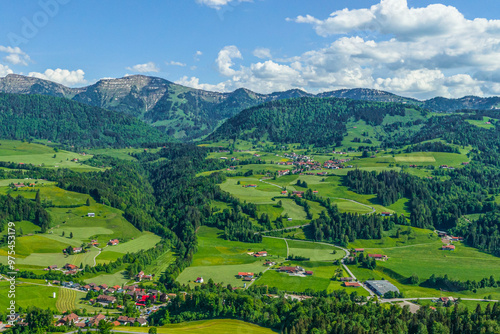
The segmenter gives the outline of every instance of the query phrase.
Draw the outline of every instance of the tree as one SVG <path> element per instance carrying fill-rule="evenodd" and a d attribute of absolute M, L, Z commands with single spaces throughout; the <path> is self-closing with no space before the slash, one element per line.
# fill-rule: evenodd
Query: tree
<path fill-rule="evenodd" d="M 64 237 L 65 235 L 65 231 L 62 231 L 62 232 L 61 236 Z"/>
<path fill-rule="evenodd" d="M 40 204 L 40 190 L 37 190 L 35 198 L 35 202 L 38 204 Z"/>
<path fill-rule="evenodd" d="M 155 327 L 151 327 L 150 329 L 149 327 L 148 333 L 151 334 L 157 334 L 157 328 Z"/>
<path fill-rule="evenodd" d="M 88 197 L 86 201 L 86 206 L 90 206 L 90 200 Z"/>
<path fill-rule="evenodd" d="M 112 323 L 107 322 L 104 320 L 100 320 L 98 326 L 98 332 L 102 334 L 107 334 L 111 333 L 111 328 L 113 327 Z"/>
<path fill-rule="evenodd" d="M 70 233 L 70 237 L 72 240 L 73 236 L 73 233 L 71 231 Z"/>

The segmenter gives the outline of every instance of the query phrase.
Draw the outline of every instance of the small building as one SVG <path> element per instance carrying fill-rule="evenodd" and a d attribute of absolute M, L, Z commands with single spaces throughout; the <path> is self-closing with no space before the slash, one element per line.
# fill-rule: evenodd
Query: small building
<path fill-rule="evenodd" d="M 386 217 L 387 216 L 392 216 L 392 213 L 388 212 L 382 212 L 381 215 L 382 216 Z"/>
<path fill-rule="evenodd" d="M 305 275 L 310 276 L 312 276 L 313 275 L 313 271 L 305 271 Z"/>
<path fill-rule="evenodd" d="M 386 261 L 388 257 L 386 256 L 388 255 L 378 254 L 368 254 L 368 257 L 373 258 L 376 260 Z"/>
<path fill-rule="evenodd" d="M 344 286 L 347 287 L 361 287 L 361 284 L 357 282 L 344 282 Z"/>
<path fill-rule="evenodd" d="M 75 313 L 71 313 L 61 318 L 58 322 L 56 326 L 68 325 L 68 326 L 73 323 L 74 324 L 78 323 L 79 319 L 78 315 L 75 314 Z"/>
<path fill-rule="evenodd" d="M 340 281 L 343 282 L 350 282 L 355 280 L 355 278 L 351 277 L 340 277 Z"/>
<path fill-rule="evenodd" d="M 354 251 L 356 253 L 363 253 L 364 252 L 364 248 L 355 248 Z"/>
<path fill-rule="evenodd" d="M 453 245 L 443 245 L 441 249 L 444 250 L 453 251 L 455 250 L 455 246 Z"/>
<path fill-rule="evenodd" d="M 108 305 L 116 302 L 116 297 L 108 295 L 100 295 L 96 298 L 96 302 L 101 304 L 102 305 Z"/>
<path fill-rule="evenodd" d="M 456 237 L 452 236 L 451 239 L 453 241 L 462 241 L 465 239 L 462 237 Z"/>
<path fill-rule="evenodd" d="M 101 320 L 105 320 L 106 319 L 105 315 L 101 314 L 98 314 L 91 318 L 90 318 L 87 324 L 87 326 L 92 327 L 94 327 L 98 325 Z"/>
<path fill-rule="evenodd" d="M 254 281 L 253 280 L 253 278 L 251 277 L 247 277 L 249 276 L 245 277 L 244 276 L 243 281 L 248 282 Z"/>
<path fill-rule="evenodd" d="M 95 217 L 95 213 L 88 213 L 88 217 Z"/>
<path fill-rule="evenodd" d="M 195 283 L 203 283 L 204 282 L 203 277 L 198 277 L 195 281 Z"/>
<path fill-rule="evenodd" d="M 76 270 L 78 267 L 75 265 L 67 263 L 63 268 L 63 269 L 70 270 Z"/>
<path fill-rule="evenodd" d="M 267 251 L 262 251 L 254 253 L 254 256 L 257 257 L 266 257 L 268 255 Z"/>
<path fill-rule="evenodd" d="M 58 268 L 58 266 L 56 265 L 51 265 L 47 267 L 49 270 L 54 270 Z"/>

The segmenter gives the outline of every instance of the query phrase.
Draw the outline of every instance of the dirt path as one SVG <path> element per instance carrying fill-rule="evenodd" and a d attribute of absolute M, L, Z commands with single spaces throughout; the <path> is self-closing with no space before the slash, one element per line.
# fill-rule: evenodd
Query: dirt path
<path fill-rule="evenodd" d="M 101 248 L 99 248 L 95 246 L 94 247 L 99 249 L 99 250 L 98 254 L 94 257 L 93 261 L 94 263 L 93 265 L 95 268 L 96 264 L 96 258 L 101 254 L 102 250 L 108 246 L 107 244 L 105 247 Z"/>

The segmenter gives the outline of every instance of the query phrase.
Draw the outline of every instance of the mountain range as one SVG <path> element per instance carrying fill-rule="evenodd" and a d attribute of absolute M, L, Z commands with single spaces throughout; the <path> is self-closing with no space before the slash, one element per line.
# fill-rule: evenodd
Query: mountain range
<path fill-rule="evenodd" d="M 449 99 L 438 97 L 424 101 L 403 97 L 384 91 L 360 88 L 339 90 L 317 94 L 312 94 L 296 89 L 268 94 L 260 94 L 241 88 L 229 93 L 213 92 L 185 87 L 161 78 L 139 75 L 134 75 L 116 79 L 102 79 L 92 85 L 79 88 L 72 88 L 46 80 L 14 74 L 10 74 L 0 80 L 0 92 L 18 94 L 37 94 L 64 98 L 96 107 L 129 114 L 182 141 L 189 141 L 203 138 L 211 133 L 226 120 L 234 116 L 243 110 L 266 102 L 301 97 L 331 97 L 380 102 L 394 102 L 417 105 L 437 112 L 448 112 L 463 109 L 493 109 L 500 108 L 500 97 L 482 97 L 468 96 L 458 99 Z"/>

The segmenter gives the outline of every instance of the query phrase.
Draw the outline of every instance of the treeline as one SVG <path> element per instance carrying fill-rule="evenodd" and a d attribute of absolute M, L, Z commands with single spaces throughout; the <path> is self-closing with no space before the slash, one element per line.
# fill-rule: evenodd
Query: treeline
<path fill-rule="evenodd" d="M 446 289 L 446 291 L 463 291 L 465 290 L 470 291 L 477 292 L 477 289 L 486 288 L 496 288 L 500 285 L 500 281 L 496 281 L 494 277 L 484 278 L 478 282 L 474 280 L 461 281 L 459 280 L 450 279 L 446 273 L 444 276 L 436 276 L 432 273 L 431 277 L 421 284 L 422 286 L 437 289 Z"/>
<path fill-rule="evenodd" d="M 432 309 L 428 307 L 422 307 L 415 313 L 411 313 L 408 307 L 393 305 L 386 307 L 377 303 L 357 303 L 343 290 L 338 290 L 329 295 L 296 301 L 282 297 L 274 298 L 266 294 L 265 288 L 257 288 L 233 291 L 231 286 L 226 287 L 209 283 L 184 297 L 179 295 L 157 312 L 152 314 L 149 319 L 153 325 L 160 326 L 164 324 L 215 318 L 235 318 L 272 328 L 282 333 L 292 334 L 305 333 L 330 333 L 335 334 L 358 333 L 382 333 L 386 334 L 413 333 L 443 333 L 456 334 L 495 333 L 500 331 L 500 308 L 497 303 L 488 306 L 483 310 L 479 305 L 474 312 L 462 307 Z"/>
<path fill-rule="evenodd" d="M 479 219 L 473 220 L 470 224 L 458 226 L 456 229 L 457 234 L 464 236 L 464 240 L 467 244 L 480 250 L 500 256 L 500 209 L 496 209 L 495 211 L 489 212 L 483 215 Z"/>
<path fill-rule="evenodd" d="M 42 206 L 39 201 L 33 201 L 26 199 L 21 196 L 14 198 L 9 194 L 7 195 L 0 195 L 0 230 L 2 232 L 8 222 L 24 221 L 29 221 L 40 227 L 42 232 L 44 232 L 49 228 L 51 219 L 49 214 Z M 2 238 L 6 239 L 6 235 Z M 0 243 L 3 243 L 3 240 Z"/>
<path fill-rule="evenodd" d="M 128 115 L 83 104 L 66 99 L 47 96 L 36 95 L 10 94 L 0 93 L 0 138 L 7 139 L 43 139 L 77 147 L 113 147 L 140 146 L 145 143 L 169 141 L 168 137 L 156 129 Z"/>
<path fill-rule="evenodd" d="M 415 145 L 408 146 L 405 151 L 406 153 L 417 152 L 439 152 L 456 153 L 460 153 L 459 149 L 457 148 L 439 141 L 434 141 L 436 142 L 431 142 L 419 143 Z"/>
<path fill-rule="evenodd" d="M 335 144 L 339 147 L 346 131 L 346 122 L 351 118 L 365 121 L 371 125 L 381 125 L 386 115 L 405 116 L 405 107 L 401 104 L 363 101 L 329 98 L 309 98 L 306 97 L 269 102 L 243 111 L 226 122 L 207 138 L 211 140 L 235 139 L 258 140 L 265 138 L 273 142 L 286 143 L 299 143 L 308 145 L 325 146 Z"/>

